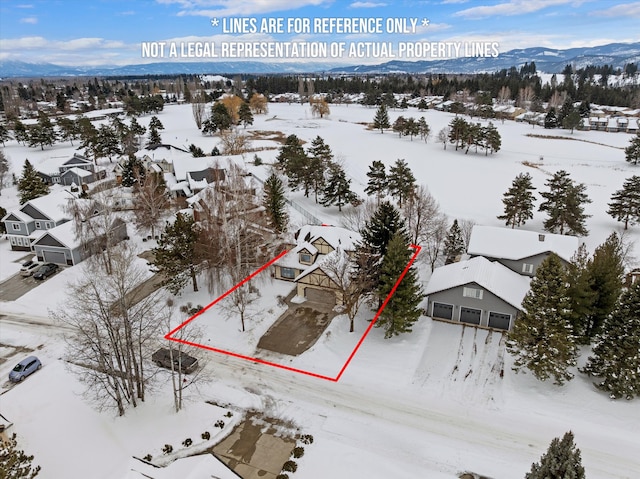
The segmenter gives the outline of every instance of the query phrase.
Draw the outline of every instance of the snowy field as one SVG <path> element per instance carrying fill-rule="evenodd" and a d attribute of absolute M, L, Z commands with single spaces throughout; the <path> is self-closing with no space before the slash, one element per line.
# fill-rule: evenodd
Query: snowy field
<path fill-rule="evenodd" d="M 640 401 L 612 401 L 581 374 L 562 388 L 538 381 L 526 374 L 514 374 L 500 334 L 420 319 L 412 333 L 386 341 L 382 330 L 373 329 L 338 384 L 206 352 L 211 381 L 190 392 L 186 410 L 175 415 L 168 378 L 160 373 L 147 403 L 117 419 L 111 411 L 97 412 L 81 397 L 82 386 L 63 362 L 63 329 L 48 326 L 48 310 L 63 306 L 69 283 L 81 274 L 81 266 L 63 270 L 15 302 L 0 301 L 0 353 L 8 355 L 12 345 L 33 348 L 44 363 L 43 370 L 11 389 L 1 381 L 0 412 L 12 421 L 23 448 L 42 466 L 43 479 L 116 479 L 125 476 L 131 457 L 157 453 L 164 443 L 179 444 L 186 436 L 196 436 L 220 417 L 220 411 L 204 401 L 265 410 L 269 415 L 294 421 L 304 433 L 312 434 L 316 440 L 306 450 L 294 478 L 416 478 L 451 479 L 468 470 L 496 479 L 522 478 L 553 439 L 572 429 L 589 479 L 635 479 L 639 475 Z M 605 213 L 611 194 L 640 169 L 625 163 L 623 150 L 632 136 L 622 133 L 547 130 L 513 122 L 495 123 L 502 137 L 502 150 L 492 155 L 457 152 L 434 141 L 437 133 L 454 115 L 433 111 L 391 111 L 389 116 L 425 116 L 433 135 L 428 143 L 369 130 L 361 123 L 373 121 L 374 107 L 332 105 L 328 119 L 313 118 L 307 105 L 270 104 L 268 115 L 258 116 L 248 130 L 268 130 L 294 134 L 309 143 L 319 134 L 343 163 L 356 193 L 363 195 L 368 167 L 374 159 L 390 165 L 400 158 L 406 159 L 419 183 L 427 186 L 450 219 L 468 219 L 484 225 L 501 226 L 502 196 L 518 173 L 529 172 L 538 191 L 546 189 L 544 183 L 556 170 L 567 169 L 574 180 L 584 183 L 593 202 L 587 206 L 589 237 L 583 238 L 590 252 L 621 226 Z M 310 351 L 293 360 L 296 367 L 333 370 L 338 358 L 347 357 L 355 342 L 339 317 Z M 210 152 L 218 137 L 203 137 L 195 127 L 190 105 L 168 105 L 158 116 L 166 128 L 161 133 L 164 142 L 185 148 L 192 142 Z M 74 148 L 65 143 L 41 150 L 22 147 L 11 141 L 4 150 L 19 177 L 25 157 L 36 164 L 54 156 L 72 155 Z M 247 324 L 257 338 L 269 322 L 257 321 L 270 307 L 278 315 L 275 296 L 284 292 L 264 281 L 259 292 L 266 303 Z M 247 347 L 238 331 L 240 320 L 229 310 L 218 318 L 227 326 L 214 330 L 230 349 Z M 323 208 L 296 191 L 289 196 L 328 224 L 341 224 L 338 208 Z M 7 240 L 0 240 L 0 280 L 17 272 L 23 252 L 11 252 Z M 216 299 L 203 290 L 197 294 L 185 291 L 178 302 L 204 305 Z M 253 167 L 253 153 L 235 159 L 262 178 L 268 176 L 268 166 Z M 8 210 L 18 205 L 15 188 L 5 188 L 0 203 Z M 635 256 L 640 256 L 640 226 L 630 228 L 627 239 L 636 243 Z M 524 229 L 541 230 L 545 214 L 537 213 Z M 566 136 L 573 140 L 532 139 L 528 133 Z M 0 374 L 5 378 L 18 355 L 0 364 Z M 266 163 L 276 158 L 277 149 L 257 152 Z M 364 330 L 368 318 L 362 313 L 355 334 Z M 418 262 L 423 278 L 428 278 L 428 265 Z M 524 161 L 542 164 L 535 168 L 523 165 Z M 296 226 L 303 224 L 299 217 L 293 216 Z M 150 116 L 139 119 L 146 127 Z M 262 140 L 260 146 L 278 146 Z M 132 238 L 142 251 L 143 242 Z M 583 350 L 581 365 L 589 352 Z"/>

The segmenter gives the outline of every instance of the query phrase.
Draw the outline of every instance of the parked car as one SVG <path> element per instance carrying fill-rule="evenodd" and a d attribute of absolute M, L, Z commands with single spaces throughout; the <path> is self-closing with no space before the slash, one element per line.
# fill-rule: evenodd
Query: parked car
<path fill-rule="evenodd" d="M 50 276 L 54 274 L 58 269 L 58 265 L 54 263 L 47 263 L 40 266 L 40 268 L 33 274 L 33 278 L 40 280 L 45 279 Z"/>
<path fill-rule="evenodd" d="M 41 361 L 37 357 L 33 356 L 29 356 L 18 363 L 12 370 L 9 374 L 9 380 L 13 382 L 19 382 L 24 380 L 25 378 L 41 368 L 42 366 Z"/>
<path fill-rule="evenodd" d="M 20 274 L 24 277 L 28 277 L 34 274 L 35 271 L 41 266 L 42 266 L 40 263 L 32 261 L 27 261 L 29 262 L 24 263 L 20 271 Z"/>
<path fill-rule="evenodd" d="M 198 367 L 198 360 L 195 358 L 183 352 L 173 349 L 161 348 L 152 355 L 152 361 L 158 366 L 168 369 L 179 370 L 184 373 L 191 373 Z M 171 358 L 173 355 L 173 369 L 172 366 L 172 362 Z"/>

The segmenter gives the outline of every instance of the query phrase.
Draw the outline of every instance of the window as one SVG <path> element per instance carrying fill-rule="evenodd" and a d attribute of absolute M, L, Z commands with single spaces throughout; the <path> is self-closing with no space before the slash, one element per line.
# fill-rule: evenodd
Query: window
<path fill-rule="evenodd" d="M 478 299 L 482 299 L 483 297 L 483 290 L 475 288 L 465 287 L 463 289 L 463 296 Z"/>
<path fill-rule="evenodd" d="M 41 222 L 37 221 L 36 223 L 35 221 L 35 225 L 36 229 L 41 229 Z"/>
<path fill-rule="evenodd" d="M 303 263 L 310 263 L 312 262 L 312 258 L 310 254 L 306 253 L 300 253 L 300 262 Z"/>
<path fill-rule="evenodd" d="M 295 277 L 295 270 L 291 268 L 280 267 L 281 276 L 284 278 L 289 279 L 294 279 Z"/>
<path fill-rule="evenodd" d="M 50 229 L 52 227 L 50 222 L 46 222 L 45 226 L 47 228 L 45 229 Z"/>
<path fill-rule="evenodd" d="M 523 273 L 532 274 L 533 274 L 534 266 L 533 264 L 523 263 L 522 270 Z"/>
<path fill-rule="evenodd" d="M 16 231 L 20 231 L 21 229 L 21 225 L 16 223 L 12 223 L 12 229 Z"/>

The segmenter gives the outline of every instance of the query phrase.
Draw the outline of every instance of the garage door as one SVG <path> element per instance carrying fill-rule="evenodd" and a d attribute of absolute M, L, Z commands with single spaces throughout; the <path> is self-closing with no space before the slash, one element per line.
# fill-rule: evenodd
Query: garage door
<path fill-rule="evenodd" d="M 489 315 L 488 326 L 492 328 L 500 329 L 505 330 L 509 330 L 511 315 L 507 314 L 494 312 L 490 312 Z"/>
<path fill-rule="evenodd" d="M 336 295 L 331 291 L 322 290 L 308 287 L 305 290 L 305 296 L 308 301 L 321 303 L 324 304 L 335 305 L 336 301 Z"/>
<path fill-rule="evenodd" d="M 47 262 L 55 263 L 59 264 L 66 265 L 66 261 L 65 254 L 64 252 L 45 251 L 43 252 L 44 256 L 44 261 Z"/>
<path fill-rule="evenodd" d="M 460 321 L 466 323 L 480 325 L 481 310 L 469 308 L 461 307 L 460 314 Z"/>
<path fill-rule="evenodd" d="M 453 307 L 452 305 L 434 302 L 433 307 L 432 316 L 437 318 L 444 319 L 452 320 L 453 316 Z"/>

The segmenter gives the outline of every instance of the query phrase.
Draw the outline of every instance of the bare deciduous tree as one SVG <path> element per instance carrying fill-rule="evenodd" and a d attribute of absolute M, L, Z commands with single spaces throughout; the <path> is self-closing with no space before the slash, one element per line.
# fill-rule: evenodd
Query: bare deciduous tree
<path fill-rule="evenodd" d="M 356 206 L 351 205 L 343 209 L 341 220 L 341 226 L 352 231 L 360 231 L 365 227 L 365 223 L 372 217 L 378 206 L 377 204 L 377 200 L 372 198 L 367 198 L 364 202 Z"/>
<path fill-rule="evenodd" d="M 471 236 L 472 230 L 476 223 L 472 220 L 467 219 L 463 219 L 458 222 L 462 235 L 465 244 L 465 248 L 468 248 L 469 243 Z"/>
<path fill-rule="evenodd" d="M 249 136 L 242 133 L 235 129 L 231 130 L 225 130 L 220 132 L 222 148 L 222 153 L 226 155 L 236 155 L 244 153 L 250 148 L 251 142 Z"/>
<path fill-rule="evenodd" d="M 202 128 L 202 124 L 205 118 L 206 114 L 206 99 L 203 94 L 198 94 L 192 97 L 192 111 L 193 117 L 199 130 Z"/>
<path fill-rule="evenodd" d="M 311 97 L 309 101 L 311 106 L 312 116 L 318 116 L 322 118 L 330 115 L 330 108 L 327 102 L 324 98 L 316 97 Z"/>
<path fill-rule="evenodd" d="M 149 271 L 135 263 L 135 253 L 125 243 L 111 250 L 111 274 L 92 262 L 83 262 L 84 273 L 71 287 L 68 298 L 63 308 L 51 313 L 54 320 L 68 327 L 71 331 L 66 338 L 66 359 L 72 364 L 80 379 L 86 386 L 85 394 L 93 400 L 99 409 L 115 407 L 120 415 L 124 415 L 127 406 L 137 407 L 138 401 L 144 401 L 146 388 L 150 375 L 144 368 L 144 360 L 149 353 L 148 348 L 153 338 L 157 337 L 161 323 L 157 291 L 147 296 L 137 287 L 146 277 Z"/>
<path fill-rule="evenodd" d="M 403 208 L 403 214 L 405 218 L 410 241 L 414 244 L 420 245 L 427 242 L 431 235 L 440 228 L 447 225 L 447 220 L 445 215 L 441 211 L 438 203 L 428 190 L 426 186 L 420 185 L 415 191 L 414 195 L 409 197 Z"/>
<path fill-rule="evenodd" d="M 509 87 L 509 86 L 504 85 L 506 86 L 502 86 L 498 93 L 498 103 L 501 105 L 507 104 L 511 98 L 511 91 Z"/>
<path fill-rule="evenodd" d="M 344 307 L 344 311 L 350 322 L 350 332 L 354 332 L 354 320 L 358 312 L 361 305 L 365 302 L 366 296 L 373 289 L 373 282 L 370 277 L 366 278 L 356 274 L 353 261 L 347 253 L 341 249 L 337 249 L 325 258 L 322 264 L 322 269 L 333 282 L 339 297 Z"/>
<path fill-rule="evenodd" d="M 88 256 L 88 261 L 95 261 L 102 262 L 106 272 L 110 274 L 112 267 L 112 250 L 126 235 L 126 224 L 118 215 L 114 207 L 114 199 L 105 195 L 100 195 L 97 199 L 87 200 L 77 200 L 69 201 L 67 208 L 75 223 L 74 228 L 76 237 L 81 244 L 83 255 Z"/>
<path fill-rule="evenodd" d="M 447 144 L 449 140 L 450 133 L 450 129 L 447 125 L 438 132 L 437 141 L 443 144 L 443 149 L 446 150 Z"/>
<path fill-rule="evenodd" d="M 163 214 L 170 204 L 166 191 L 165 185 L 160 180 L 158 174 L 147 174 L 142 183 L 138 182 L 140 186 L 136 189 L 134 200 L 133 199 L 136 226 L 139 231 L 149 231 L 152 237 L 155 237 L 156 228 L 162 226 Z"/>
<path fill-rule="evenodd" d="M 520 89 L 518 97 L 518 105 L 523 108 L 527 108 L 531 103 L 534 99 L 535 95 L 534 89 L 530 86 L 525 87 Z"/>

